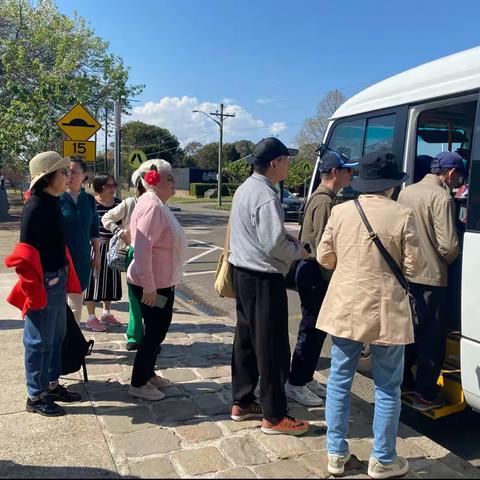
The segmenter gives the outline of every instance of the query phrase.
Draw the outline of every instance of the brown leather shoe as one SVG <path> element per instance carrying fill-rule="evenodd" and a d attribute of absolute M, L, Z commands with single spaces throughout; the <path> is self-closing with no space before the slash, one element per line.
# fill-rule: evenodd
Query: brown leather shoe
<path fill-rule="evenodd" d="M 309 423 L 305 421 L 299 420 L 296 419 L 287 415 L 279 422 L 275 424 L 271 423 L 265 419 L 263 419 L 261 429 L 265 434 L 273 435 L 282 434 L 289 435 L 293 435 L 297 436 L 305 434 L 309 429 Z"/>
<path fill-rule="evenodd" d="M 233 405 L 231 412 L 231 419 L 235 421 L 243 421 L 249 419 L 263 419 L 263 413 L 261 407 L 257 403 L 253 402 L 250 406 L 244 408 L 237 405 Z"/>

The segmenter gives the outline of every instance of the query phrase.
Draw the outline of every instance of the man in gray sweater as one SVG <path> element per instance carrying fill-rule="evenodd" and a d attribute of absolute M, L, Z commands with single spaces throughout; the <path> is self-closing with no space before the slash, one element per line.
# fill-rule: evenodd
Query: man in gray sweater
<path fill-rule="evenodd" d="M 288 302 L 284 280 L 291 261 L 306 258 L 308 254 L 297 240 L 286 232 L 282 207 L 274 185 L 288 177 L 289 157 L 298 154 L 297 150 L 288 149 L 279 139 L 271 137 L 262 140 L 256 146 L 253 156 L 254 173 L 238 189 L 234 197 L 231 215 L 230 254 L 229 260 L 233 267 L 233 279 L 236 292 L 237 312 L 237 321 L 232 358 L 232 390 L 233 404 L 231 418 L 237 422 L 251 418 L 262 418 L 262 432 L 269 434 L 282 434 L 301 435 L 309 429 L 308 423 L 288 416 L 284 385 L 289 376 L 290 352 L 288 333 Z M 255 401 L 254 392 L 260 375 L 260 407 Z"/>

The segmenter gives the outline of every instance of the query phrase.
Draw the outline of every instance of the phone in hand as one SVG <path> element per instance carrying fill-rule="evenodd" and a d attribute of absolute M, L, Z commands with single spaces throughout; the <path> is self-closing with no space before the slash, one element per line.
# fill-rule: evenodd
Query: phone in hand
<path fill-rule="evenodd" d="M 165 296 L 160 294 L 157 294 L 155 304 L 156 307 L 163 309 L 165 306 L 168 300 L 168 297 Z"/>

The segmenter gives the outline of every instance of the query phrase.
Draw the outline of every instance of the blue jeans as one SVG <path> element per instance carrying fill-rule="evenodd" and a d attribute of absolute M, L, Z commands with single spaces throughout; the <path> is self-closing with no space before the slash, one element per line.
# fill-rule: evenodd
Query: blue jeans
<path fill-rule="evenodd" d="M 375 387 L 375 410 L 373 424 L 374 439 L 372 456 L 383 463 L 391 463 L 396 457 L 396 442 L 398 425 L 401 407 L 400 388 L 403 376 L 404 360 L 404 345 L 386 346 L 370 345 L 372 356 L 372 370 Z M 326 409 L 327 435 L 327 449 L 330 454 L 345 455 L 348 451 L 348 444 L 346 440 L 348 432 L 351 387 L 362 348 L 362 343 L 355 341 L 332 336 L 331 365 L 327 388 Z"/>
<path fill-rule="evenodd" d="M 44 283 L 47 293 L 47 306 L 41 310 L 30 310 L 26 313 L 23 338 L 25 353 L 25 364 L 27 389 L 29 397 L 34 401 L 45 397 L 48 392 L 49 383 L 57 381 L 61 373 L 61 366 L 62 346 L 66 330 L 66 270 L 62 269 L 56 272 L 44 272 Z"/>

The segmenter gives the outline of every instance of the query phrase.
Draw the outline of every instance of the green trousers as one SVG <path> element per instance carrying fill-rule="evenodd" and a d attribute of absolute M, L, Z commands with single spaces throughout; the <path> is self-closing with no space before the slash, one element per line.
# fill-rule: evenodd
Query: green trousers
<path fill-rule="evenodd" d="M 128 284 L 129 310 L 129 321 L 127 329 L 127 341 L 129 342 L 141 344 L 143 339 L 144 332 L 141 311 L 139 302 L 133 293 L 130 284 Z M 133 260 L 134 254 L 133 247 L 129 246 L 127 252 L 127 268 Z"/>

